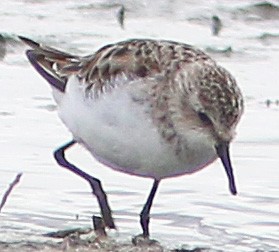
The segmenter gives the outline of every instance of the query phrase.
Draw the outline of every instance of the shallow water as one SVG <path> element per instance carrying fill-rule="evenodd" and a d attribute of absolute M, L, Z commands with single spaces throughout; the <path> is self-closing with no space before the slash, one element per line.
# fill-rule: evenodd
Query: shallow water
<path fill-rule="evenodd" d="M 229 194 L 226 177 L 220 162 L 216 162 L 206 169 L 195 174 L 166 180 L 162 182 L 152 210 L 151 231 L 153 237 L 168 247 L 195 246 L 227 251 L 279 251 L 279 156 L 279 107 L 275 103 L 279 98 L 278 72 L 279 60 L 279 1 L 271 1 L 265 5 L 258 1 L 184 1 L 180 0 L 166 1 L 122 1 L 127 8 L 125 30 L 121 30 L 115 18 L 118 8 L 117 1 L 85 1 L 79 2 L 72 0 L 57 1 L 7 0 L 1 2 L 0 11 L 1 17 L 0 30 L 6 39 L 6 43 L 0 45 L 0 49 L 4 56 L 0 64 L 0 194 L 5 191 L 18 172 L 24 172 L 21 180 L 10 196 L 0 216 L 0 241 L 5 242 L 30 241 L 45 241 L 41 234 L 65 228 L 91 226 L 91 215 L 99 213 L 96 201 L 90 193 L 90 188 L 84 181 L 57 165 L 51 155 L 55 148 L 70 140 L 71 136 L 58 118 L 48 85 L 30 66 L 24 56 L 24 47 L 15 39 L 15 34 L 21 34 L 65 50 L 84 55 L 92 52 L 102 45 L 131 37 L 155 38 L 176 40 L 195 45 L 209 51 L 215 59 L 232 72 L 236 78 L 245 96 L 245 113 L 238 128 L 238 134 L 232 146 L 232 156 L 239 195 L 233 197 Z M 151 187 L 151 180 L 139 178 L 115 172 L 99 164 L 81 147 L 75 146 L 67 155 L 71 161 L 102 180 L 110 201 L 119 231 L 115 236 L 124 240 L 140 232 L 138 215 Z M 210 19 L 212 15 L 218 15 L 224 24 L 219 37 L 212 37 L 210 30 Z M 233 50 L 229 53 L 223 51 L 229 46 Z M 266 106 L 266 99 L 271 100 L 271 106 Z"/>

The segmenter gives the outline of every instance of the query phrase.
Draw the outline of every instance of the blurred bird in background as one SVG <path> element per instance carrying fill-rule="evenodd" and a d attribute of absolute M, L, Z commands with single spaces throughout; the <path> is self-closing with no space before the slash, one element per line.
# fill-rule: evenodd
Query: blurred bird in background
<path fill-rule="evenodd" d="M 5 37 L 1 34 L 0 35 L 0 60 L 3 60 L 5 57 L 7 49 L 6 48 L 6 41 Z"/>
<path fill-rule="evenodd" d="M 125 14 L 125 10 L 126 12 L 124 5 L 121 5 L 121 6 L 117 13 L 117 18 L 118 22 L 120 25 L 123 30 L 124 28 L 124 24 Z"/>
<path fill-rule="evenodd" d="M 218 36 L 220 31 L 221 31 L 222 27 L 222 23 L 219 17 L 215 15 L 213 17 L 212 15 L 211 23 L 212 35 L 217 36 Z"/>

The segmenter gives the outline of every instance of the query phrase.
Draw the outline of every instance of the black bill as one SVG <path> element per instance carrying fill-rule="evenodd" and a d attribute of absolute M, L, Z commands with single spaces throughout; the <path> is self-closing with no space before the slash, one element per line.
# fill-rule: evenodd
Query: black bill
<path fill-rule="evenodd" d="M 228 177 L 229 183 L 230 192 L 234 195 L 238 194 L 237 193 L 237 192 L 234 179 L 233 171 L 230 159 L 229 150 L 229 143 L 224 142 L 215 147 L 218 155 L 222 161 L 223 164 Z"/>

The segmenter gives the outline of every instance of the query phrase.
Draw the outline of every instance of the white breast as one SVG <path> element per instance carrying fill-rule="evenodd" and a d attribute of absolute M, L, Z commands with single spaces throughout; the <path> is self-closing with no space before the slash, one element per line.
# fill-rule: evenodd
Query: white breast
<path fill-rule="evenodd" d="M 72 77 L 67 85 L 66 93 L 60 103 L 58 104 L 60 117 L 72 133 L 75 139 L 80 142 L 100 161 L 114 169 L 129 173 L 136 175 L 157 178 L 169 177 L 193 172 L 199 169 L 209 162 L 212 162 L 216 156 L 211 146 L 207 146 L 199 139 L 189 139 L 189 146 L 191 146 L 191 141 L 197 141 L 202 144 L 195 145 L 194 156 L 191 150 L 179 157 L 175 154 L 174 148 L 165 142 L 159 134 L 149 114 L 149 104 L 142 104 L 133 100 L 136 97 L 141 99 L 142 94 L 139 87 L 143 85 L 139 80 L 129 84 L 120 85 L 97 99 L 88 99 L 84 97 L 83 86 L 79 84 L 76 78 Z M 191 132 L 188 136 L 192 136 Z"/>

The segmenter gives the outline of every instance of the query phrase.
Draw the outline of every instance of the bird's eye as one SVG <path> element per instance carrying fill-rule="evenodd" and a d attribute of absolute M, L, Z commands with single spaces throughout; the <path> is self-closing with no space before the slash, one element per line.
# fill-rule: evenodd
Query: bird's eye
<path fill-rule="evenodd" d="M 201 121 L 206 124 L 208 125 L 212 124 L 212 122 L 210 118 L 203 112 L 199 112 L 198 115 Z"/>

